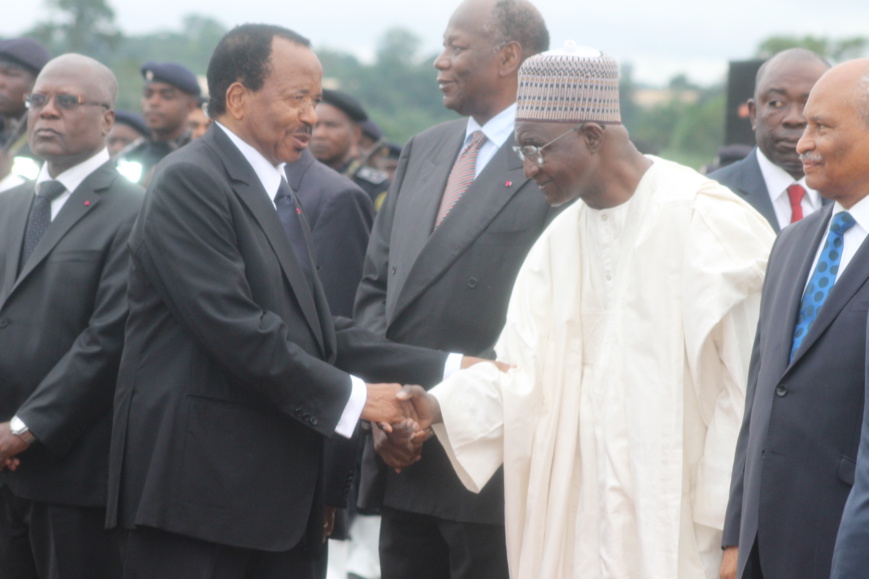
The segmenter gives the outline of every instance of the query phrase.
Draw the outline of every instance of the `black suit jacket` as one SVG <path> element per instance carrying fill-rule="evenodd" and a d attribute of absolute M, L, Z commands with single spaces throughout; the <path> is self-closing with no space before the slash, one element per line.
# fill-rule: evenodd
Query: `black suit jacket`
<path fill-rule="evenodd" d="M 143 197 L 142 189 L 122 178 L 108 162 L 90 174 L 70 195 L 18 276 L 16 276 L 27 219 L 35 195 L 32 182 L 0 195 L 0 421 L 8 421 L 16 412 L 39 440 L 21 455 L 21 464 L 16 472 L 4 471 L 1 476 L 17 496 L 37 501 L 80 506 L 105 506 L 106 496 L 107 458 L 111 419 L 111 408 L 127 313 L 126 290 L 128 255 L 126 242 Z"/>
<path fill-rule="evenodd" d="M 390 193 L 375 221 L 355 308 L 357 322 L 396 341 L 468 354 L 489 356 L 504 324 L 509 296 L 517 273 L 527 253 L 547 223 L 551 212 L 541 191 L 523 175 L 523 163 L 512 150 L 513 138 L 506 141 L 435 232 L 431 232 L 447 180 L 464 139 L 467 121 L 461 119 L 436 126 L 412 138 L 403 149 Z M 478 496 L 463 488 L 438 441 L 432 439 L 424 448 L 422 460 L 397 475 L 376 458 L 370 446 L 365 451 L 360 506 L 376 507 L 382 493 L 381 482 L 385 476 L 383 504 L 395 508 L 464 522 L 503 523 L 503 479 L 499 473 Z"/>
<path fill-rule="evenodd" d="M 781 231 L 770 196 L 757 159 L 757 147 L 743 159 L 709 174 L 710 178 L 719 182 L 741 196 L 766 218 L 777 234 Z M 830 203 L 829 199 L 822 198 L 822 206 Z"/>
<path fill-rule="evenodd" d="M 864 242 L 834 286 L 790 364 L 788 358 L 803 290 L 832 212 L 832 204 L 782 231 L 772 249 L 765 279 L 760 316 L 751 364 L 747 391 L 745 419 L 739 436 L 723 539 L 724 545 L 740 546 L 740 577 L 754 577 L 746 568 L 746 560 L 756 539 L 759 543 L 764 575 L 769 578 L 828 578 L 836 534 L 843 508 L 853 483 L 863 406 L 867 311 L 869 304 L 869 244 Z"/>
<path fill-rule="evenodd" d="M 349 371 L 369 381 L 434 382 L 442 375 L 445 354 L 391 344 L 340 319 L 334 325 L 319 281 L 308 285 L 272 203 L 250 165 L 219 126 L 214 126 L 201 138 L 166 158 L 151 181 L 142 212 L 131 235 L 130 314 L 116 397 L 110 463 L 108 522 L 128 528 L 144 525 L 224 545 L 271 551 L 290 549 L 305 536 L 315 546 L 322 535 L 322 457 L 324 440 L 332 435 L 350 394 Z"/>
<path fill-rule="evenodd" d="M 307 148 L 298 162 L 286 165 L 286 173 L 289 185 L 297 195 L 312 233 L 313 251 L 318 274 L 330 308 L 333 315 L 352 317 L 355 293 L 362 275 L 362 267 L 369 236 L 375 213 L 372 203 L 365 192 L 349 179 L 316 160 Z"/>

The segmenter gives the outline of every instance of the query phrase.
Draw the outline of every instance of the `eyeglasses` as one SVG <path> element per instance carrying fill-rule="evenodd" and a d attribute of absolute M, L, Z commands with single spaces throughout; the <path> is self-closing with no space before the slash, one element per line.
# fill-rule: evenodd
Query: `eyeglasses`
<path fill-rule="evenodd" d="M 104 103 L 86 102 L 83 96 L 63 93 L 52 95 L 54 96 L 38 93 L 32 93 L 24 95 L 24 100 L 25 104 L 28 109 L 40 109 L 46 106 L 52 97 L 56 107 L 61 110 L 70 111 L 74 110 L 80 106 L 100 106 L 110 110 L 110 105 Z"/>
<path fill-rule="evenodd" d="M 583 123 L 573 127 L 542 146 L 514 146 L 512 147 L 522 161 L 526 159 L 539 166 L 544 165 L 544 159 L 542 153 L 543 150 L 573 132 L 581 129 L 588 123 Z M 601 125 L 602 129 L 605 126 Z"/>

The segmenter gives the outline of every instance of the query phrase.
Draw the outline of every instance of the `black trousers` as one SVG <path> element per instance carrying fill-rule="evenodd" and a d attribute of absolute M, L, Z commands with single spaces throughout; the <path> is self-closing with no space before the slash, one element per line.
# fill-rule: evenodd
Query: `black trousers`
<path fill-rule="evenodd" d="M 0 489 L 0 579 L 119 579 L 121 575 L 120 553 L 118 544 L 113 535 L 104 530 L 105 509 L 50 504 L 22 499 L 16 495 L 4 484 Z"/>
<path fill-rule="evenodd" d="M 151 528 L 138 528 L 126 532 L 123 541 L 123 579 L 315 579 L 325 575 L 325 557 L 315 557 L 299 546 L 285 552 L 267 552 L 227 546 L 182 536 Z"/>
<path fill-rule="evenodd" d="M 380 552 L 382 579 L 508 579 L 505 530 L 503 525 L 493 525 L 457 522 L 383 507 L 380 540 Z"/>

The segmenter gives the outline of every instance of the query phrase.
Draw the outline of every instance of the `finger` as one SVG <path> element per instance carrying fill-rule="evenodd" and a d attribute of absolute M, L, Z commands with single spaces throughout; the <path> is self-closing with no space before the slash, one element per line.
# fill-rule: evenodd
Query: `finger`
<path fill-rule="evenodd" d="M 388 423 L 382 422 L 384 423 L 378 423 L 378 425 L 383 432 L 388 433 L 392 433 L 393 431 L 392 425 Z"/>

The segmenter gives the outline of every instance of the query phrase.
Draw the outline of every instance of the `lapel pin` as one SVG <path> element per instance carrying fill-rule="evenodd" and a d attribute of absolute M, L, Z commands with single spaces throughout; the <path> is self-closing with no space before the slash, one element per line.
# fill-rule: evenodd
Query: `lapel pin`
<path fill-rule="evenodd" d="M 298 215 L 301 215 L 301 209 L 297 207 L 296 210 Z"/>
<path fill-rule="evenodd" d="M 505 187 L 509 187 L 512 186 L 512 181 L 506 181 L 505 183 Z"/>
<path fill-rule="evenodd" d="M 86 207 L 90 205 L 90 201 L 86 200 L 85 202 L 84 200 L 84 206 L 86 206 Z"/>

